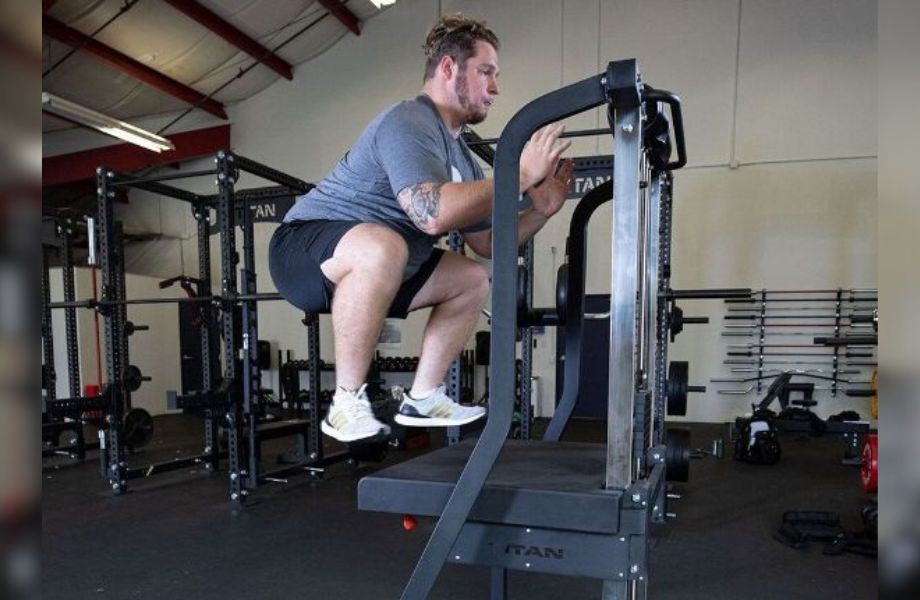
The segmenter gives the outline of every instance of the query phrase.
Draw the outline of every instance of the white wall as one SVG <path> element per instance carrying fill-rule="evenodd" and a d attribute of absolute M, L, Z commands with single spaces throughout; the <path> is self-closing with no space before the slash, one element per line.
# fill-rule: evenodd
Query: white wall
<path fill-rule="evenodd" d="M 181 389 L 178 312 L 176 304 L 149 304 L 145 305 L 128 305 L 127 318 L 137 325 L 150 325 L 150 330 L 136 332 L 129 338 L 129 351 L 130 363 L 139 367 L 144 374 L 151 377 L 151 381 L 143 383 L 138 391 L 132 393 L 132 405 L 137 408 L 143 408 L 155 415 L 167 412 L 166 405 L 166 391 Z M 162 290 L 158 287 L 159 277 L 128 274 L 126 278 L 127 298 L 170 298 L 184 296 L 184 292 L 175 287 Z"/>
<path fill-rule="evenodd" d="M 53 356 L 56 380 L 55 391 L 56 397 L 69 397 L 69 371 L 66 352 L 66 337 L 65 314 L 63 310 L 54 310 L 52 314 L 53 349 L 54 348 Z M 49 272 L 50 296 L 52 302 L 63 301 L 62 268 L 51 268 Z"/>
<path fill-rule="evenodd" d="M 645 81 L 680 94 L 683 102 L 690 165 L 675 176 L 674 287 L 868 287 L 876 285 L 876 5 L 862 0 L 597 0 L 567 1 L 403 0 L 366 24 L 360 37 L 348 36 L 318 58 L 296 67 L 294 82 L 280 82 L 230 110 L 236 151 L 311 182 L 320 179 L 349 147 L 366 123 L 384 106 L 415 94 L 421 85 L 423 35 L 439 13 L 458 10 L 487 19 L 501 37 L 502 95 L 479 133 L 496 136 L 513 113 L 536 96 L 601 71 L 608 60 L 637 56 Z M 685 302 L 686 314 L 710 314 L 713 324 L 688 328 L 671 353 L 674 359 L 692 358 L 691 375 L 697 384 L 729 373 L 721 363 L 726 347 L 721 336 L 721 302 Z M 567 208 L 537 236 L 536 305 L 550 305 L 571 207 Z M 294 308 L 273 302 L 260 310 L 260 336 L 303 357 L 306 343 Z M 739 412 L 753 399 L 721 396 L 712 391 L 692 399 L 689 420 L 724 421 Z M 550 329 L 539 338 L 534 361 L 545 415 L 552 411 L 555 333 Z M 180 248 L 136 261 L 135 269 L 166 275 L 164 265 L 196 274 L 195 241 L 189 238 Z M 156 217 L 168 224 L 157 230 L 188 236 L 194 232 L 186 205 L 169 200 L 158 206 Z M 610 258 L 607 244 L 593 243 L 588 291 L 598 293 L 609 287 Z M 272 226 L 257 226 L 257 257 L 260 291 L 272 290 L 264 254 Z M 424 315 L 415 315 L 404 324 L 404 347 L 389 354 L 416 354 Z M 609 140 L 577 140 L 572 155 L 610 152 Z M 610 235 L 610 209 L 599 211 L 590 231 L 593 241 Z M 569 128 L 595 127 L 604 121 L 598 110 L 571 118 Z M 864 411 L 864 400 L 837 400 L 822 406 L 823 414 L 852 406 Z M 323 358 L 331 359 L 331 340 L 327 318 L 322 329 Z M 213 192 L 212 182 L 196 180 L 191 189 Z M 186 217 L 184 228 L 173 221 L 173 210 Z M 153 218 L 151 205 L 143 207 L 146 222 Z M 264 184 L 243 178 L 238 187 Z"/>

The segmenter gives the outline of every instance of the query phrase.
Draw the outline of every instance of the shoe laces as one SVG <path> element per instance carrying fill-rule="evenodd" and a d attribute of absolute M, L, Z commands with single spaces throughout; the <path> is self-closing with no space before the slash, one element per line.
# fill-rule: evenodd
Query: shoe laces
<path fill-rule="evenodd" d="M 368 384 L 363 384 L 358 390 L 348 392 L 349 397 L 340 408 L 346 413 L 350 420 L 359 420 L 368 418 L 375 419 L 370 403 L 365 393 L 365 389 Z"/>
<path fill-rule="evenodd" d="M 435 389 L 430 395 L 423 399 L 419 400 L 415 400 L 418 404 L 429 408 L 437 405 L 446 404 L 451 412 L 451 414 L 458 409 L 462 407 L 447 394 L 446 385 L 442 383 L 438 386 Z"/>
<path fill-rule="evenodd" d="M 441 383 L 429 397 L 428 399 L 433 399 L 438 398 L 439 400 L 448 402 L 450 404 L 455 405 L 459 404 L 447 394 L 446 384 Z"/>

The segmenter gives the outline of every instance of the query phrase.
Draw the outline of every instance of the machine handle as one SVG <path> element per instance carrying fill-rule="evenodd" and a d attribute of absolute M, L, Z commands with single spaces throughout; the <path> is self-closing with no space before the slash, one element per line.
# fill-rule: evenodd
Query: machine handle
<path fill-rule="evenodd" d="M 653 89 L 646 85 L 643 91 L 643 99 L 646 101 L 663 102 L 670 106 L 675 136 L 675 141 L 679 160 L 670 162 L 666 166 L 666 170 L 673 170 L 678 169 L 686 165 L 687 161 L 684 130 L 682 118 L 681 105 L 681 100 L 677 95 L 669 91 Z"/>

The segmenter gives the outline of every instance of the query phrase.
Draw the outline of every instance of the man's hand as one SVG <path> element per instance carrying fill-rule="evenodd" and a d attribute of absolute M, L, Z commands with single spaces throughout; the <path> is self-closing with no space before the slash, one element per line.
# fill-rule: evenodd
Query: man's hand
<path fill-rule="evenodd" d="M 565 128 L 564 124 L 557 123 L 546 126 L 535 132 L 531 138 L 525 145 L 520 158 L 520 188 L 522 192 L 527 192 L 533 186 L 551 175 L 563 152 L 570 147 L 571 142 L 559 139 Z"/>
<path fill-rule="evenodd" d="M 533 203 L 533 209 L 548 219 L 560 210 L 564 203 L 573 178 L 574 162 L 570 159 L 564 159 L 556 172 L 548 177 L 538 186 L 532 188 L 528 193 Z"/>

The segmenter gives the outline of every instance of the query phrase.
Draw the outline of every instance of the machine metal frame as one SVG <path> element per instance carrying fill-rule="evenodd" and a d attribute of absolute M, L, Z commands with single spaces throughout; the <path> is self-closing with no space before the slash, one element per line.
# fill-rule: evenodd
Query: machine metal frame
<path fill-rule="evenodd" d="M 493 216 L 493 270 L 490 407 L 487 423 L 478 441 L 466 441 L 363 478 L 359 485 L 359 509 L 440 517 L 404 591 L 403 599 L 427 598 L 445 561 L 492 567 L 492 598 L 504 598 L 507 592 L 507 568 L 602 578 L 604 599 L 644 598 L 648 577 L 648 531 L 651 523 L 665 520 L 665 446 L 648 444 L 648 428 L 636 424 L 650 421 L 658 361 L 652 361 L 654 320 L 660 314 L 658 289 L 666 279 L 659 277 L 660 188 L 655 188 L 650 201 L 643 192 L 653 170 L 645 156 L 643 132 L 645 102 L 667 102 L 672 108 L 679 160 L 654 167 L 656 173 L 679 168 L 686 162 L 679 99 L 667 92 L 651 90 L 642 84 L 635 59 L 611 62 L 605 72 L 538 98 L 519 111 L 505 128 L 496 152 Z M 607 446 L 556 443 L 565 423 L 559 419 L 556 433 L 539 442 L 505 441 L 511 424 L 515 372 L 517 234 L 516 207 L 520 153 L 532 133 L 542 126 L 605 104 L 610 106 L 614 139 L 613 210 L 610 382 Z M 582 320 L 570 293 L 568 328 Z M 566 385 L 577 386 L 578 376 L 566 379 Z"/>

